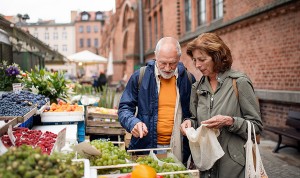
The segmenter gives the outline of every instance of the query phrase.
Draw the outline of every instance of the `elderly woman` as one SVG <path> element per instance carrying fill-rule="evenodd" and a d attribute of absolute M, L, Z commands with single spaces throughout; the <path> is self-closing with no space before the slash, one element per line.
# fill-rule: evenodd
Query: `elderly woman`
<path fill-rule="evenodd" d="M 191 58 L 195 66 L 203 75 L 200 80 L 193 84 L 190 102 L 190 109 L 192 114 L 191 118 L 184 121 L 181 125 L 181 130 L 184 135 L 186 134 L 185 129 L 192 126 L 196 128 L 206 123 L 208 128 L 215 128 L 220 130 L 220 134 L 218 140 L 225 154 L 219 160 L 215 162 L 211 169 L 201 172 L 201 178 L 206 178 L 210 177 L 215 178 L 240 178 L 245 177 L 245 150 L 244 145 L 247 138 L 247 120 L 253 123 L 258 134 L 262 129 L 262 125 L 259 107 L 251 81 L 245 74 L 235 71 L 231 69 L 232 59 L 230 50 L 220 37 L 213 33 L 204 33 L 192 41 L 187 46 L 187 53 Z"/>

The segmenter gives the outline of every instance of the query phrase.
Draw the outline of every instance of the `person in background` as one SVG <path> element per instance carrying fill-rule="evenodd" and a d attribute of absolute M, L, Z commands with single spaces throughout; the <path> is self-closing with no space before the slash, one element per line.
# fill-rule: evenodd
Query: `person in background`
<path fill-rule="evenodd" d="M 106 85 L 107 81 L 107 79 L 105 73 L 102 71 L 100 71 L 100 74 L 98 78 L 98 86 L 101 92 L 103 91 L 103 87 Z"/>
<path fill-rule="evenodd" d="M 263 127 L 258 103 L 254 91 L 252 83 L 248 77 L 244 74 L 231 69 L 232 61 L 231 51 L 218 35 L 211 33 L 204 33 L 189 43 L 187 45 L 187 55 L 190 56 L 195 66 L 203 75 L 200 80 L 193 84 L 190 105 L 190 109 L 192 113 L 192 117 L 184 121 L 181 125 L 181 130 L 184 135 L 186 134 L 185 129 L 192 126 L 196 128 L 204 124 L 208 124 L 207 127 L 210 128 L 220 129 L 220 133 L 218 140 L 222 148 L 225 153 L 223 157 L 216 162 L 211 169 L 201 172 L 200 178 L 223 178 L 227 177 L 236 178 L 241 178 L 245 176 L 245 150 L 244 146 L 247 139 L 247 120 L 253 123 L 257 132 L 261 132 Z M 236 95 L 234 87 L 234 79 L 236 82 L 238 95 Z"/>
<path fill-rule="evenodd" d="M 187 72 L 183 64 L 179 62 L 181 54 L 181 48 L 179 42 L 175 39 L 171 37 L 164 37 L 158 41 L 155 52 L 156 60 L 148 62 L 141 82 L 139 84 L 140 70 L 135 71 L 130 78 L 121 97 L 118 110 L 118 117 L 121 124 L 132 136 L 128 149 L 137 149 L 171 147 L 174 154 L 177 158 L 185 163 L 190 155 L 187 138 L 182 138 L 180 131 L 180 125 L 183 119 L 190 117 L 189 107 L 191 88 L 192 83 L 195 82 L 195 78 L 191 74 Z M 186 146 L 182 149 L 183 145 Z M 137 116 L 135 114 L 137 110 Z M 186 143 L 182 144 L 182 141 Z"/>

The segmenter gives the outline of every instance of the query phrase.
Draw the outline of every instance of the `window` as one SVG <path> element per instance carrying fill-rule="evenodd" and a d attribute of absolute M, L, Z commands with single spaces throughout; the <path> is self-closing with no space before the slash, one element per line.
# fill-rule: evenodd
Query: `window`
<path fill-rule="evenodd" d="M 213 19 L 219 19 L 223 17 L 223 0 L 213 0 Z"/>
<path fill-rule="evenodd" d="M 65 51 L 66 53 L 67 49 L 67 45 L 63 44 L 65 45 L 62 45 L 62 51 Z"/>
<path fill-rule="evenodd" d="M 160 36 L 162 39 L 163 35 L 163 16 L 162 7 L 160 10 Z"/>
<path fill-rule="evenodd" d="M 62 32 L 62 39 L 67 39 L 67 32 Z"/>
<path fill-rule="evenodd" d="M 49 39 L 49 33 L 47 32 L 45 32 L 44 36 L 46 41 L 47 40 Z"/>
<path fill-rule="evenodd" d="M 84 46 L 84 39 L 81 38 L 80 41 L 80 48 L 83 48 Z"/>
<path fill-rule="evenodd" d="M 94 27 L 94 31 L 96 34 L 99 30 L 98 26 L 95 25 Z"/>
<path fill-rule="evenodd" d="M 83 21 L 88 21 L 89 19 L 89 15 L 87 13 L 83 13 L 85 14 L 82 14 L 81 19 Z"/>
<path fill-rule="evenodd" d="M 158 40 L 158 28 L 157 24 L 158 26 L 157 21 L 157 15 L 155 12 L 154 17 L 154 30 L 155 42 L 159 41 Z"/>
<path fill-rule="evenodd" d="M 190 31 L 191 29 L 191 0 L 185 0 L 185 29 L 186 31 Z"/>
<path fill-rule="evenodd" d="M 97 48 L 99 44 L 98 43 L 98 39 L 96 37 L 94 40 L 94 47 L 96 47 Z"/>
<path fill-rule="evenodd" d="M 152 47 L 152 24 L 151 19 L 150 17 L 148 23 L 149 21 L 149 45 L 151 49 Z"/>
<path fill-rule="evenodd" d="M 96 15 L 96 20 L 103 20 L 103 13 L 101 12 L 97 12 Z"/>
<path fill-rule="evenodd" d="M 56 50 L 57 52 L 58 48 L 58 45 L 54 45 L 53 47 L 55 51 Z"/>
<path fill-rule="evenodd" d="M 79 32 L 82 33 L 83 33 L 83 26 L 80 26 L 79 28 Z"/>
<path fill-rule="evenodd" d="M 86 26 L 86 30 L 88 34 L 89 33 L 91 32 L 91 28 L 88 24 L 88 26 Z"/>
<path fill-rule="evenodd" d="M 198 10 L 197 8 L 198 12 L 197 10 L 198 16 L 198 26 L 199 26 L 203 25 L 206 21 L 206 5 L 205 7 L 206 3 L 206 0 L 197 0 L 197 6 Z"/>
<path fill-rule="evenodd" d="M 58 39 L 58 34 L 59 33 L 55 32 L 53 34 L 53 39 L 56 40 Z"/>
<path fill-rule="evenodd" d="M 91 39 L 87 39 L 87 47 L 91 47 Z"/>

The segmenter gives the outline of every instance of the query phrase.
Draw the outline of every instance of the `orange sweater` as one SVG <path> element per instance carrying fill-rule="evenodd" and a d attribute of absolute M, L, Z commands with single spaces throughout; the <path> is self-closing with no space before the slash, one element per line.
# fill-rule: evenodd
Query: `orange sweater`
<path fill-rule="evenodd" d="M 161 78 L 160 81 L 160 88 L 158 106 L 158 112 L 157 133 L 157 143 L 160 144 L 165 145 L 170 144 L 170 141 L 173 127 L 174 123 L 174 119 L 176 100 L 176 94 L 177 96 L 176 89 L 176 78 L 175 76 L 170 79 L 165 79 Z"/>

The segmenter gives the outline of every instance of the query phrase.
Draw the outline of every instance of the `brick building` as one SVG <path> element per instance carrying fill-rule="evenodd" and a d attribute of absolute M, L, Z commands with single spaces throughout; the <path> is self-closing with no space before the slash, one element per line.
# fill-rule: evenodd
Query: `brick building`
<path fill-rule="evenodd" d="M 171 36 L 177 38 L 181 44 L 183 53 L 181 60 L 190 71 L 199 79 L 201 75 L 193 66 L 189 57 L 185 54 L 187 43 L 202 33 L 207 32 L 213 32 L 218 33 L 232 51 L 233 61 L 233 68 L 245 72 L 251 79 L 254 85 L 256 93 L 260 101 L 263 122 L 267 125 L 280 126 L 284 126 L 288 111 L 293 110 L 300 111 L 300 51 L 299 47 L 300 37 L 300 1 L 294 0 L 214 0 L 176 0 L 172 1 L 164 0 L 116 0 L 116 12 L 110 17 L 109 22 L 105 27 L 104 33 L 103 44 L 105 44 L 101 50 L 107 52 L 112 51 L 113 55 L 115 72 L 113 80 L 118 82 L 126 73 L 129 77 L 137 67 L 140 62 L 140 55 L 146 61 L 154 57 L 154 50 L 156 42 L 163 36 Z M 139 17 L 139 2 L 142 2 L 142 21 Z M 143 45 L 140 45 L 140 29 L 142 29 L 142 39 Z M 141 21 L 142 25 L 138 26 Z"/>

